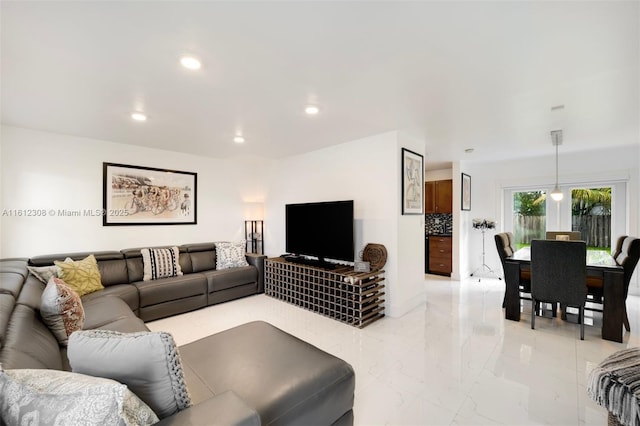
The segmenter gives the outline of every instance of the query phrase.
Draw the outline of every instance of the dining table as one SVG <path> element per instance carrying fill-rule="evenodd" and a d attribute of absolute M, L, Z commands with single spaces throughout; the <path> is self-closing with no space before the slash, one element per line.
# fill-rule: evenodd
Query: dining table
<path fill-rule="evenodd" d="M 624 270 L 606 250 L 587 250 L 586 266 L 587 270 L 587 278 L 602 280 L 604 300 L 602 312 L 602 339 L 623 343 L 623 324 L 625 303 Z M 515 252 L 512 256 L 506 257 L 504 270 L 506 287 L 505 304 L 505 318 L 514 321 L 519 321 L 521 316 L 520 295 L 520 281 L 521 271 L 530 270 L 531 264 L 531 256 L 530 247 L 523 247 Z"/>

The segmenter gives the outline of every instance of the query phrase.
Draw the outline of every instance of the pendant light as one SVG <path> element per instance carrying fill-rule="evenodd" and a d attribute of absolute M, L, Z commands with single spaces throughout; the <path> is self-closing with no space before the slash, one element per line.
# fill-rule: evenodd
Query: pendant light
<path fill-rule="evenodd" d="M 555 145 L 556 150 L 555 154 L 556 168 L 556 175 L 555 186 L 553 190 L 550 195 L 553 200 L 557 201 L 561 201 L 563 198 L 563 194 L 558 185 L 558 146 L 562 144 L 562 130 L 555 130 L 551 132 L 552 145 Z"/>

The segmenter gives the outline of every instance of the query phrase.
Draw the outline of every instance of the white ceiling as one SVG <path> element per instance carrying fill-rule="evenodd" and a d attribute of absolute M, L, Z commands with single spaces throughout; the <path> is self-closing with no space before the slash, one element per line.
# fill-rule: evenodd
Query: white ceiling
<path fill-rule="evenodd" d="M 1 103 L 3 124 L 213 157 L 254 155 L 274 158 L 300 153 L 392 130 L 401 130 L 426 141 L 427 163 L 435 167 L 447 161 L 518 157 L 554 153 L 549 134 L 555 120 L 564 128 L 564 151 L 640 143 L 640 10 L 638 1 L 360 2 L 168 2 L 152 1 L 58 2 L 1 1 Z M 178 60 L 185 52 L 199 56 L 204 67 L 196 73 L 179 67 Z M 146 123 L 133 122 L 128 115 L 139 108 L 150 116 Z M 303 107 L 310 103 L 318 105 L 322 112 L 316 117 L 304 116 Z M 555 117 L 550 107 L 565 104 L 563 116 Z M 247 140 L 241 146 L 231 141 L 239 131 Z M 473 155 L 462 152 L 471 146 Z"/>

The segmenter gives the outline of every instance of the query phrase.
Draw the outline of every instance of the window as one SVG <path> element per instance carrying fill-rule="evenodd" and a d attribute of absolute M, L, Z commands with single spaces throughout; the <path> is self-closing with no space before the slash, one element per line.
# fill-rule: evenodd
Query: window
<path fill-rule="evenodd" d="M 515 248 L 518 249 L 524 246 L 528 246 L 532 239 L 539 239 L 544 238 L 546 230 L 546 192 L 543 190 L 525 190 L 523 191 L 511 191 L 511 205 L 510 214 L 512 222 L 512 228 L 515 240 Z"/>
<path fill-rule="evenodd" d="M 565 195 L 564 199 L 558 202 L 546 198 L 552 187 L 544 188 L 528 187 L 504 188 L 504 223 L 503 230 L 513 232 L 517 249 L 529 245 L 532 239 L 545 238 L 545 231 L 580 231 L 582 239 L 586 241 L 588 247 L 609 251 L 620 235 L 626 235 L 627 230 L 626 181 L 608 181 L 585 183 L 571 183 L 559 186 Z"/>
<path fill-rule="evenodd" d="M 611 247 L 611 215 L 612 189 L 610 185 L 606 187 L 595 187 L 573 188 L 571 191 L 571 231 L 580 231 L 582 240 L 586 242 L 587 246 L 597 249 L 610 251 Z"/>

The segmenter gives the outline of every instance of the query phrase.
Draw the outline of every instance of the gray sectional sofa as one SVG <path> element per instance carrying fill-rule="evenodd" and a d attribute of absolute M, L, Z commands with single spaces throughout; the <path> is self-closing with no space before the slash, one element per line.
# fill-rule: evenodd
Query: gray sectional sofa
<path fill-rule="evenodd" d="M 193 406 L 161 420 L 161 424 L 352 424 L 355 378 L 353 370 L 349 364 L 264 322 L 257 321 L 240 326 L 179 347 L 183 367 Z M 104 289 L 82 296 L 82 303 L 85 313 L 84 329 L 100 329 L 127 332 L 148 331 L 145 322 L 262 292 L 264 256 L 247 254 L 248 266 L 216 270 L 215 243 L 200 243 L 180 246 L 179 262 L 184 275 L 143 282 L 143 264 L 139 249 L 91 253 L 96 257 Z M 39 311 L 40 301 L 45 285 L 30 272 L 27 266 L 46 266 L 69 257 L 76 260 L 84 259 L 89 253 L 73 253 L 40 256 L 24 259 L 0 259 L 0 362 L 3 369 L 42 369 L 71 370 L 65 348 L 61 346 L 42 320 Z"/>
<path fill-rule="evenodd" d="M 34 266 L 50 266 L 57 260 L 63 260 L 68 257 L 74 260 L 80 260 L 92 253 L 96 258 L 105 290 L 84 297 L 95 298 L 110 294 L 122 298 L 143 321 L 149 321 L 186 312 L 207 306 L 263 292 L 263 278 L 264 256 L 249 254 L 245 256 L 250 266 L 216 270 L 216 256 L 215 243 L 198 243 L 179 246 L 179 262 L 184 275 L 150 281 L 143 281 L 143 261 L 140 248 L 133 248 L 116 251 L 53 254 L 31 257 L 27 264 Z"/>

